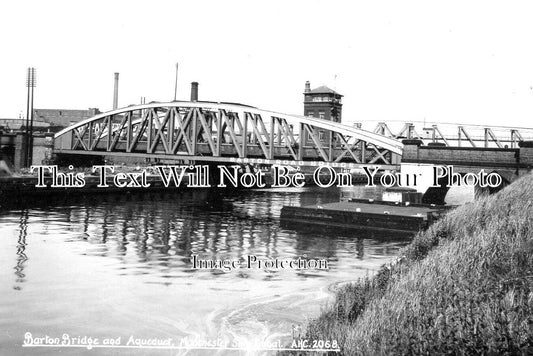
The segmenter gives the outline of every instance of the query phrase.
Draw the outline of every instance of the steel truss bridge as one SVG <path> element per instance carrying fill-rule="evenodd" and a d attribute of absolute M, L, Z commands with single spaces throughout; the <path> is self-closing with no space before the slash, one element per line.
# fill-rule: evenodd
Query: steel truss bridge
<path fill-rule="evenodd" d="M 69 126 L 55 135 L 54 152 L 62 154 L 76 154 L 108 156 L 126 156 L 159 160 L 181 160 L 187 162 L 253 163 L 316 166 L 326 163 L 350 167 L 354 165 L 375 164 L 397 166 L 404 147 L 399 140 L 376 133 L 316 118 L 277 113 L 239 104 L 207 102 L 176 102 L 153 103 L 127 107 L 104 113 Z"/>
<path fill-rule="evenodd" d="M 422 140 L 425 144 L 436 143 L 449 147 L 496 148 L 514 148 L 518 147 L 518 142 L 526 140 L 533 140 L 533 128 L 525 128 L 497 126 L 446 124 L 415 125 L 414 123 L 405 123 L 399 131 L 394 131 L 386 122 L 379 122 L 372 132 L 388 137 L 395 138 L 399 140 L 406 139 L 417 139 Z M 361 124 L 356 124 L 355 127 L 361 127 Z"/>

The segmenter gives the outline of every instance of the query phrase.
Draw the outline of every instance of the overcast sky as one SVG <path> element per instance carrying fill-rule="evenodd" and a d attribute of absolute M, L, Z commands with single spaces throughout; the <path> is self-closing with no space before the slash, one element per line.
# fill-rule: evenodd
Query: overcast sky
<path fill-rule="evenodd" d="M 303 114 L 303 86 L 308 79 L 313 87 L 327 85 L 344 95 L 343 121 L 386 120 L 452 122 L 533 127 L 533 3 L 525 1 L 264 1 L 45 1 L 5 1 L 0 16 L 1 49 L 0 65 L 0 118 L 15 117 L 26 110 L 26 67 L 37 67 L 36 108 L 86 109 L 94 106 L 105 112 L 113 107 L 113 72 L 120 72 L 119 107 L 139 102 L 142 95 L 149 101 L 173 100 L 176 62 L 179 62 L 178 98 L 188 100 L 190 96 L 190 81 L 199 81 L 199 100 L 232 101 L 290 114 Z"/>

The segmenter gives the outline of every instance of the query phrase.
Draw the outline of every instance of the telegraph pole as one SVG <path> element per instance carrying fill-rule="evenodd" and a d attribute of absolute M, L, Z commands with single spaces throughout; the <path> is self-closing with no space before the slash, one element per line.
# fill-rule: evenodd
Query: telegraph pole
<path fill-rule="evenodd" d="M 20 148 L 24 150 L 23 151 L 24 155 L 22 165 L 23 167 L 27 167 L 28 165 L 29 137 L 29 131 L 30 109 L 30 89 L 29 85 L 30 77 L 30 72 L 31 74 L 30 68 L 28 68 L 27 73 L 26 87 L 28 88 L 27 91 L 27 108 L 25 120 L 24 131 L 24 136 L 23 147 Z"/>
<path fill-rule="evenodd" d="M 33 149 L 33 118 L 34 89 L 36 85 L 36 69 L 32 67 L 28 68 L 26 85 L 28 89 L 27 105 L 26 126 L 25 134 L 26 138 L 25 149 L 26 147 L 26 156 L 24 162 L 26 167 L 30 167 L 32 163 Z"/>

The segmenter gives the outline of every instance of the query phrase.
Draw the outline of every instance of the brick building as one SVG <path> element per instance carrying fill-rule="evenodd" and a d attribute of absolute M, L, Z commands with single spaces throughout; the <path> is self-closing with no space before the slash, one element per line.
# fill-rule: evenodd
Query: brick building
<path fill-rule="evenodd" d="M 51 127 L 63 128 L 69 126 L 70 124 L 78 122 L 88 118 L 92 117 L 101 113 L 99 109 L 95 108 L 90 108 L 87 110 L 81 110 L 59 109 L 34 109 L 34 121 L 42 121 L 50 124 Z"/>
<path fill-rule="evenodd" d="M 25 125 L 25 119 L 18 117 L 20 118 L 0 118 L 0 130 L 4 132 L 11 132 L 16 131 L 23 130 Z M 34 121 L 33 126 L 35 131 L 42 131 L 46 132 L 50 125 L 42 121 Z"/>
<path fill-rule="evenodd" d="M 304 115 L 340 123 L 342 118 L 342 95 L 329 88 L 326 86 L 321 86 L 311 90 L 309 81 L 305 82 L 304 101 Z M 321 142 L 329 142 L 331 136 L 330 131 L 317 129 L 318 137 Z M 308 132 L 304 132 L 304 146 L 311 146 L 313 142 Z"/>

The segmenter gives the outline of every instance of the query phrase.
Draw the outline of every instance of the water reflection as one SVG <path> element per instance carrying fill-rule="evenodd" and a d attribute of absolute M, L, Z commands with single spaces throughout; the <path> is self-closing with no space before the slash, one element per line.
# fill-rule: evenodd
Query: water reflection
<path fill-rule="evenodd" d="M 283 205 L 305 205 L 338 201 L 342 192 L 337 189 L 306 189 L 237 191 L 227 195 L 222 191 L 192 190 L 174 193 L 152 193 L 79 197 L 38 203 L 32 201 L 32 208 L 0 212 L 0 229 L 6 245 L 0 263 L 10 260 L 10 268 L 15 265 L 15 287 L 0 294 L 0 329 L 9 329 L 16 338 L 28 330 L 43 334 L 60 334 L 66 332 L 114 337 L 134 334 L 146 337 L 172 336 L 217 337 L 263 341 L 282 335 L 290 338 L 294 325 L 299 326 L 320 309 L 337 284 L 364 276 L 397 254 L 408 241 L 393 234 L 377 235 L 367 231 L 349 231 L 280 224 L 280 212 Z M 329 260 L 329 270 L 274 270 L 246 269 L 229 272 L 193 269 L 190 260 L 192 255 L 198 255 L 205 259 L 243 259 L 252 254 L 259 258 L 284 259 L 303 257 Z M 16 352 L 12 339 L 0 335 L 0 347 L 8 345 L 7 350 Z M 8 276 L 0 273 L 0 285 L 13 285 L 13 273 L 11 269 Z"/>
<path fill-rule="evenodd" d="M 28 210 L 23 210 L 20 215 L 19 232 L 17 244 L 17 252 L 16 265 L 14 268 L 16 277 L 14 289 L 18 290 L 22 289 L 22 283 L 25 282 L 26 275 L 24 274 L 25 264 L 28 259 L 25 253 L 26 247 L 27 226 L 28 214 Z"/>
<path fill-rule="evenodd" d="M 229 195 L 217 190 L 194 190 L 177 193 L 155 193 L 102 196 L 82 201 L 68 201 L 69 205 L 43 208 L 42 214 L 48 215 L 53 212 L 53 223 L 64 222 L 70 240 L 84 240 L 90 245 L 82 251 L 83 255 L 113 258 L 120 261 L 122 274 L 148 273 L 142 269 L 157 267 L 169 270 L 167 277 L 178 277 L 184 273 L 202 273 L 197 270 L 191 270 L 191 255 L 199 255 L 206 259 L 244 259 L 251 254 L 270 259 L 304 256 L 308 258 L 320 259 L 325 258 L 333 262 L 338 261 L 338 253 L 353 253 L 355 258 L 361 260 L 365 259 L 365 247 L 372 246 L 373 242 L 367 238 L 401 241 L 406 236 L 365 230 L 349 230 L 319 228 L 289 223 L 279 224 L 280 209 L 284 205 L 305 205 L 335 201 L 339 199 L 340 190 L 320 189 L 310 194 L 278 191 L 242 191 Z M 24 281 L 24 265 L 27 260 L 25 253 L 28 218 L 28 209 L 20 211 L 20 220 L 16 272 L 18 284 Z M 397 252 L 397 244 L 377 244 L 381 246 L 373 248 L 371 253 L 385 256 Z M 368 197 L 375 192 L 364 192 Z M 216 275 L 220 271 L 210 271 Z M 245 272 L 241 277 L 248 277 Z"/>

